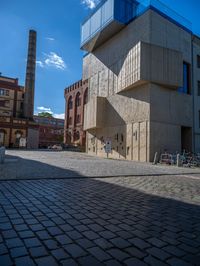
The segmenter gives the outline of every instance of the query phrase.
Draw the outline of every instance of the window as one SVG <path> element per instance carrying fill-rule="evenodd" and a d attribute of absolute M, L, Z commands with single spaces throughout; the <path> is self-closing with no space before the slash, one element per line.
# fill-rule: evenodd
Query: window
<path fill-rule="evenodd" d="M 198 96 L 200 96 L 200 81 L 197 81 L 197 88 Z"/>
<path fill-rule="evenodd" d="M 72 125 L 72 117 L 69 117 L 69 125 Z"/>
<path fill-rule="evenodd" d="M 197 67 L 200 68 L 200 55 L 197 55 Z"/>
<path fill-rule="evenodd" d="M 9 96 L 9 90 L 7 90 L 0 88 L 0 96 Z"/>
<path fill-rule="evenodd" d="M 80 120 L 81 116 L 79 115 L 77 115 L 76 118 L 76 123 L 80 123 L 81 119 Z"/>
<path fill-rule="evenodd" d="M 79 91 L 76 96 L 76 105 L 77 107 L 81 105 L 81 99 Z"/>
<path fill-rule="evenodd" d="M 7 100 L 0 100 L 0 107 L 10 107 L 10 102 Z"/>
<path fill-rule="evenodd" d="M 190 64 L 189 64 L 185 62 L 183 64 L 183 87 L 179 88 L 178 87 L 178 92 L 188 94 L 190 94 L 191 91 L 190 88 L 191 90 L 190 85 Z"/>
<path fill-rule="evenodd" d="M 72 97 L 71 95 L 68 101 L 68 108 L 71 109 L 73 108 L 73 104 Z"/>

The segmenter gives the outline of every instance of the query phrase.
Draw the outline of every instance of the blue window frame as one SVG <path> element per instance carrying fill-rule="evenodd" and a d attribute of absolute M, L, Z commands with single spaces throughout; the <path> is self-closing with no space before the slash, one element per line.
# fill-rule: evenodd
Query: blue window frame
<path fill-rule="evenodd" d="M 178 88 L 178 92 L 188 94 L 190 94 L 190 65 L 188 63 L 184 62 L 183 65 L 183 87 Z"/>

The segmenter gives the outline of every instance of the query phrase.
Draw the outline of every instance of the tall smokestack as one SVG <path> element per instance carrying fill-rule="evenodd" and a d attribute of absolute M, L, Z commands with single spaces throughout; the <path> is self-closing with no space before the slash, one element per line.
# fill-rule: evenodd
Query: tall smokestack
<path fill-rule="evenodd" d="M 36 56 L 36 31 L 30 29 L 29 34 L 28 53 L 27 59 L 26 74 L 25 88 L 24 103 L 24 117 L 27 118 L 31 119 L 33 118 L 34 106 L 34 100 L 35 80 L 35 76 Z"/>

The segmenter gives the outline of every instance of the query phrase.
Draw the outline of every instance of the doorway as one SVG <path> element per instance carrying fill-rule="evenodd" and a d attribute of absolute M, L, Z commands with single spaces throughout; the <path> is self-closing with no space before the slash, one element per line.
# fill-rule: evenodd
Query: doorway
<path fill-rule="evenodd" d="M 192 128 L 190 127 L 186 127 L 182 126 L 181 129 L 181 148 L 183 152 L 185 150 L 187 152 L 192 152 Z"/>

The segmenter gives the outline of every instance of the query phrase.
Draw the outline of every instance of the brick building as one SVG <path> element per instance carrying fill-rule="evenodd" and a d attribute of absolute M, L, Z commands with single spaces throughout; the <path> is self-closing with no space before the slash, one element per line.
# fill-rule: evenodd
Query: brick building
<path fill-rule="evenodd" d="M 59 119 L 51 117 L 47 117 L 33 116 L 34 120 L 38 125 L 39 123 L 39 147 L 42 148 L 46 148 L 49 146 L 51 146 L 57 144 L 61 144 L 63 143 L 64 127 L 64 119 Z"/>
<path fill-rule="evenodd" d="M 26 69 L 25 86 L 20 86 L 18 83 L 18 79 L 12 78 L 10 77 L 0 76 L 0 146 L 13 147 L 17 148 L 21 146 L 29 148 L 38 148 L 38 126 L 33 120 L 34 99 L 35 81 L 36 52 L 36 31 L 30 29 L 29 33 L 28 52 Z"/>
<path fill-rule="evenodd" d="M 87 103 L 88 99 L 88 82 L 87 80 L 83 81 L 81 80 L 66 88 L 64 93 L 65 101 L 66 101 L 65 118 L 64 142 L 66 144 L 70 144 L 77 145 L 83 147 L 85 146 L 85 140 L 86 138 L 84 130 L 83 132 L 84 112 L 84 105 Z"/>
<path fill-rule="evenodd" d="M 37 148 L 37 138 L 38 126 L 32 121 L 28 119 L 23 117 L 24 97 L 25 91 L 24 87 L 18 84 L 18 79 L 2 76 L 0 76 L 0 146 L 13 147 L 20 147 L 20 139 L 26 139 L 27 143 L 26 143 L 29 148 Z"/>

